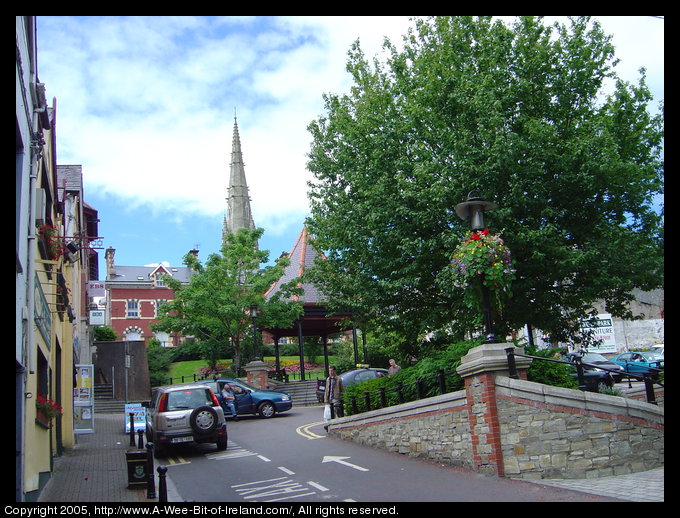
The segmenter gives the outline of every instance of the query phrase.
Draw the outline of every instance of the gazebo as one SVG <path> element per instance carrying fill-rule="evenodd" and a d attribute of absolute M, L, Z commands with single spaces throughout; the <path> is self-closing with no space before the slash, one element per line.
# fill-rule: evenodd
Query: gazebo
<path fill-rule="evenodd" d="M 356 327 L 347 323 L 352 317 L 351 313 L 334 314 L 330 315 L 327 309 L 322 303 L 323 299 L 320 290 L 312 284 L 306 283 L 301 283 L 297 286 L 304 290 L 303 294 L 299 296 L 295 295 L 293 300 L 303 302 L 304 313 L 290 328 L 263 328 L 262 331 L 270 334 L 274 340 L 276 360 L 276 370 L 280 371 L 279 348 L 278 340 L 282 337 L 297 336 L 301 370 L 301 379 L 305 381 L 304 360 L 304 337 L 313 336 L 321 337 L 323 342 L 325 373 L 328 377 L 329 362 L 328 358 L 327 339 L 329 335 L 350 331 L 353 332 L 355 363 L 358 363 L 358 351 Z M 310 242 L 310 236 L 306 228 L 303 228 L 288 256 L 290 263 L 281 278 L 270 287 L 264 296 L 268 299 L 278 291 L 281 285 L 285 284 L 302 275 L 306 268 L 313 266 L 315 260 L 319 255 Z M 366 359 L 366 351 L 364 346 L 364 362 Z"/>

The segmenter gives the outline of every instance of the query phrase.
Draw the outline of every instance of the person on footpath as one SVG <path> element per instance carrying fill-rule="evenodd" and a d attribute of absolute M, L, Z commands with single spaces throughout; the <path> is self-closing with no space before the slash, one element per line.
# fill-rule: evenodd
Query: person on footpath
<path fill-rule="evenodd" d="M 222 390 L 222 395 L 224 399 L 225 404 L 228 408 L 235 422 L 238 420 L 236 404 L 236 399 L 231 387 L 228 383 L 225 383 Z"/>
<path fill-rule="evenodd" d="M 402 368 L 398 365 L 397 365 L 395 359 L 389 359 L 389 362 L 388 375 L 392 375 L 399 371 Z"/>
<path fill-rule="evenodd" d="M 324 403 L 330 404 L 335 417 L 343 417 L 344 413 L 342 399 L 344 393 L 344 389 L 342 379 L 337 375 L 335 366 L 329 366 L 329 375 L 326 380 L 326 384 L 324 392 Z"/>

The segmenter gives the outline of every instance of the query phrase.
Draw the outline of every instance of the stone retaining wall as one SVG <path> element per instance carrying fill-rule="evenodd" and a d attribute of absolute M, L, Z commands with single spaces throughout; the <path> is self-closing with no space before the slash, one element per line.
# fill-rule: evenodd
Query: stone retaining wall
<path fill-rule="evenodd" d="M 505 475 L 514 478 L 534 479 L 549 478 L 593 478 L 644 471 L 662 466 L 664 462 L 664 409 L 638 400 L 548 386 L 536 383 L 499 377 L 495 381 Z"/>
<path fill-rule="evenodd" d="M 547 386 L 522 379 L 512 379 L 495 372 L 483 371 L 483 351 L 476 351 L 470 358 L 474 358 L 474 372 L 465 378 L 466 390 L 460 391 L 333 420 L 329 427 L 329 433 L 344 439 L 387 450 L 471 469 L 490 475 L 529 479 L 554 478 L 593 478 L 644 471 L 664 465 L 664 409 L 639 400 Z M 493 362 L 498 363 L 498 344 L 493 344 Z"/>

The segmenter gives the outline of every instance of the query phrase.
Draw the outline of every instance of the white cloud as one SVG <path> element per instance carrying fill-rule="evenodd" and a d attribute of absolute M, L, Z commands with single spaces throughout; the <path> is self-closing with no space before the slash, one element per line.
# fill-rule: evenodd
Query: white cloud
<path fill-rule="evenodd" d="M 310 177 L 305 167 L 311 138 L 306 126 L 323 112 L 322 92 L 347 92 L 351 79 L 345 70 L 348 48 L 358 37 L 367 58 L 379 53 L 386 35 L 398 46 L 411 23 L 405 17 L 293 17 L 271 18 L 137 17 L 39 18 L 39 75 L 46 84 L 48 97 L 58 97 L 57 124 L 58 162 L 83 164 L 86 190 L 120 196 L 158 211 L 171 207 L 179 219 L 184 214 L 195 213 L 220 217 L 224 212 L 232 139 L 233 115 L 236 108 L 256 223 L 274 234 L 307 213 L 306 182 Z M 655 77 L 663 76 L 663 21 L 636 16 L 634 20 L 611 17 L 602 21 L 605 30 L 617 29 L 615 42 L 627 54 L 621 66 L 638 68 L 639 63 L 653 63 Z"/>

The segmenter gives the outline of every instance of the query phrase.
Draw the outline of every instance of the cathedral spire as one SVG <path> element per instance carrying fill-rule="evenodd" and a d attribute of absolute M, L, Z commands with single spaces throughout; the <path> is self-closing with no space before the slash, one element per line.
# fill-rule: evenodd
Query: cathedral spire
<path fill-rule="evenodd" d="M 244 163 L 241 149 L 241 145 L 236 116 L 234 116 L 234 125 L 232 143 L 232 147 L 229 184 L 227 195 L 227 212 L 224 220 L 223 235 L 223 240 L 227 233 L 235 233 L 238 229 L 243 228 L 254 229 L 255 225 L 252 216 L 249 193 L 246 181 Z"/>

